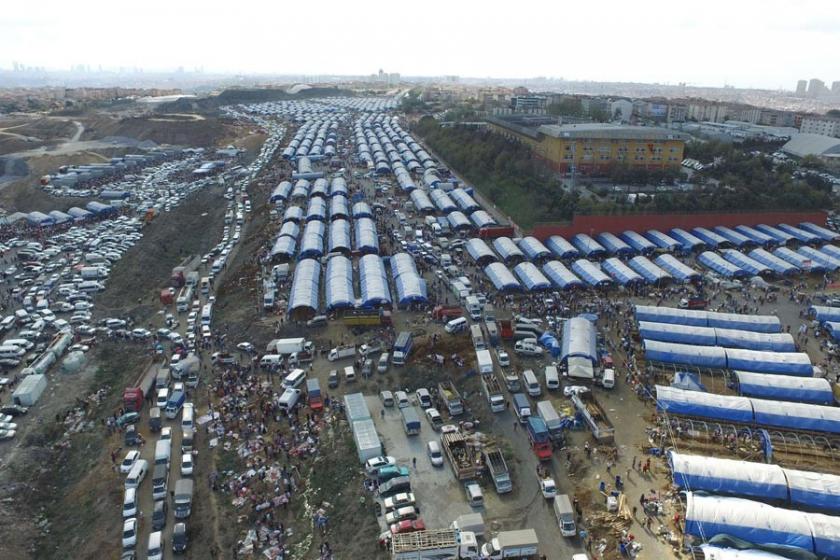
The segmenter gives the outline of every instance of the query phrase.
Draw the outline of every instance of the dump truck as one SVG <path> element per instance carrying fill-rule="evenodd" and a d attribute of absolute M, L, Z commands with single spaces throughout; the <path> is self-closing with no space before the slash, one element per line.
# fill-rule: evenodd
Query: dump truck
<path fill-rule="evenodd" d="M 572 395 L 572 402 L 577 412 L 581 414 L 596 440 L 600 443 L 614 443 L 614 428 L 607 415 L 605 410 L 597 401 L 594 395 L 590 392 L 583 392 Z"/>
<path fill-rule="evenodd" d="M 463 402 L 459 393 L 453 382 L 451 380 L 439 383 L 438 387 L 439 395 L 444 402 L 450 416 L 460 416 L 464 411 Z"/>
<path fill-rule="evenodd" d="M 453 472 L 458 480 L 469 480 L 478 478 L 483 471 L 483 463 L 481 454 L 476 446 L 459 432 L 450 432 L 441 434 L 441 444 L 452 468 Z"/>
<path fill-rule="evenodd" d="M 126 412 L 141 412 L 144 401 L 155 389 L 155 380 L 158 372 L 158 368 L 157 364 L 153 364 L 137 378 L 133 384 L 124 389 L 123 398 L 123 407 Z"/>
<path fill-rule="evenodd" d="M 483 452 L 485 465 L 493 482 L 498 494 L 512 492 L 512 481 L 509 470 L 504 459 L 502 452 L 497 449 L 490 449 Z"/>
<path fill-rule="evenodd" d="M 391 324 L 391 312 L 388 310 L 352 310 L 345 313 L 342 318 L 343 323 L 348 326 L 383 326 Z"/>
<path fill-rule="evenodd" d="M 390 547 L 392 560 L 438 560 L 443 559 L 474 560 L 479 558 L 480 552 L 475 534 L 468 531 L 463 531 L 456 529 L 436 529 L 405 533 L 399 533 L 391 535 Z"/>
<path fill-rule="evenodd" d="M 505 531 L 498 533 L 498 535 L 482 547 L 482 551 L 483 557 L 494 560 L 513 558 L 519 559 L 535 557 L 539 552 L 539 542 L 536 533 L 533 529 L 525 529 L 514 531 Z"/>
<path fill-rule="evenodd" d="M 481 375 L 482 388 L 489 405 L 492 412 L 503 412 L 506 408 L 506 403 L 504 395 L 502 391 L 501 383 L 496 375 L 491 373 L 490 375 Z"/>
<path fill-rule="evenodd" d="M 552 449 L 548 429 L 542 418 L 533 415 L 528 417 L 526 427 L 533 452 L 540 461 L 550 460 L 552 455 Z"/>

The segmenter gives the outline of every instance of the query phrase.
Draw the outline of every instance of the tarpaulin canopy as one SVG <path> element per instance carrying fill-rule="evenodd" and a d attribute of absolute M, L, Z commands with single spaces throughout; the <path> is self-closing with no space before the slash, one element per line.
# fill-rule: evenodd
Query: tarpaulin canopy
<path fill-rule="evenodd" d="M 699 550 L 703 555 L 702 560 L 790 560 L 789 558 L 761 550 L 751 549 L 747 549 L 743 550 L 735 548 L 726 548 L 705 544 L 699 546 Z"/>
<path fill-rule="evenodd" d="M 382 305 L 389 305 L 392 301 L 383 263 L 379 256 L 371 254 L 362 256 L 359 260 L 359 269 L 361 296 L 361 302 L 363 307 L 372 307 Z"/>
<path fill-rule="evenodd" d="M 588 358 L 579 356 L 577 357 L 569 357 L 567 360 L 567 376 L 571 379 L 577 379 L 592 380 L 594 377 L 594 368 L 592 363 Z"/>
<path fill-rule="evenodd" d="M 426 192 L 420 189 L 416 189 L 410 192 L 410 197 L 415 209 L 419 212 L 430 212 L 434 211 L 435 207 Z"/>
<path fill-rule="evenodd" d="M 564 321 L 560 360 L 565 361 L 571 357 L 580 357 L 588 359 L 593 364 L 597 363 L 597 335 L 594 323 L 582 317 L 575 317 Z"/>
<path fill-rule="evenodd" d="M 669 235 L 658 230 L 652 229 L 644 233 L 646 237 L 660 248 L 669 251 L 673 251 L 681 247 L 681 243 Z"/>
<path fill-rule="evenodd" d="M 455 230 L 467 230 L 472 228 L 472 224 L 464 213 L 458 210 L 451 212 L 447 215 L 447 219 L 449 223 L 451 228 Z"/>
<path fill-rule="evenodd" d="M 693 234 L 707 245 L 707 247 L 714 248 L 723 248 L 731 245 L 728 239 L 716 232 L 703 227 L 697 227 L 692 230 Z"/>
<path fill-rule="evenodd" d="M 693 234 L 681 228 L 673 228 L 670 232 L 671 237 L 679 242 L 684 251 L 690 251 L 696 250 L 701 251 L 705 249 L 706 245 L 703 241 Z"/>
<path fill-rule="evenodd" d="M 272 191 L 269 200 L 270 203 L 275 203 L 279 201 L 284 201 L 288 199 L 290 195 L 292 190 L 292 186 L 291 182 L 287 181 L 281 181 Z"/>
<path fill-rule="evenodd" d="M 679 389 L 667 386 L 656 385 L 656 399 L 657 409 L 661 412 L 683 416 L 714 419 L 739 423 L 748 424 L 753 423 L 753 414 L 752 405 L 749 398 L 744 397 L 719 395 Z"/>
<path fill-rule="evenodd" d="M 706 311 L 707 326 L 726 329 L 742 330 L 763 333 L 777 333 L 782 331 L 782 327 L 780 319 L 776 316 L 772 315 L 757 315 L 729 313 Z"/>
<path fill-rule="evenodd" d="M 288 236 L 282 236 L 277 238 L 270 252 L 271 258 L 279 257 L 283 259 L 291 259 L 295 253 L 297 243 L 295 238 Z"/>
<path fill-rule="evenodd" d="M 599 243 L 589 235 L 580 233 L 573 236 L 571 240 L 572 244 L 577 248 L 584 257 L 591 258 L 598 258 L 604 256 L 606 253 L 606 249 Z"/>
<path fill-rule="evenodd" d="M 757 425 L 796 430 L 836 434 L 840 433 L 840 408 L 829 406 L 824 406 L 805 403 L 788 402 L 751 398 L 754 414 L 754 421 Z"/>
<path fill-rule="evenodd" d="M 758 351 L 734 348 L 726 348 L 727 365 L 731 369 L 762 373 L 769 373 L 808 377 L 813 376 L 813 368 L 808 354 L 792 352 L 772 352 Z"/>
<path fill-rule="evenodd" d="M 375 223 L 372 219 L 367 218 L 355 219 L 355 242 L 356 250 L 364 254 L 378 254 L 379 250 L 378 234 L 377 233 Z"/>
<path fill-rule="evenodd" d="M 649 340 L 706 346 L 719 346 L 727 348 L 739 348 L 777 352 L 792 352 L 796 349 L 793 337 L 788 333 L 760 333 L 749 331 L 653 322 L 639 321 L 639 334 L 644 340 Z"/>
<path fill-rule="evenodd" d="M 825 269 L 830 271 L 834 271 L 840 268 L 840 260 L 828 254 L 808 246 L 802 246 L 797 251 L 806 258 L 820 265 Z"/>
<path fill-rule="evenodd" d="M 834 245 L 830 244 L 824 244 L 820 249 L 820 251 L 828 255 L 832 256 L 836 258 L 840 258 L 840 248 Z"/>
<path fill-rule="evenodd" d="M 611 254 L 613 255 L 625 257 L 630 256 L 636 253 L 636 250 L 614 234 L 607 232 L 603 232 L 596 236 L 597 241 Z"/>
<path fill-rule="evenodd" d="M 795 265 L 773 254 L 762 248 L 757 248 L 748 253 L 749 257 L 765 265 L 777 274 L 786 276 L 796 274 L 802 271 Z"/>
<path fill-rule="evenodd" d="M 556 235 L 548 238 L 545 244 L 552 252 L 554 256 L 560 259 L 567 259 L 576 258 L 580 256 L 579 250 L 567 240 L 560 236 Z"/>
<path fill-rule="evenodd" d="M 840 307 L 819 306 L 813 305 L 808 308 L 809 316 L 819 322 L 840 322 Z"/>
<path fill-rule="evenodd" d="M 783 469 L 788 483 L 790 500 L 793 505 L 803 506 L 814 509 L 835 513 L 840 513 L 840 476 L 829 474 L 789 469 Z"/>
<path fill-rule="evenodd" d="M 656 249 L 656 245 L 640 234 L 634 231 L 628 230 L 623 232 L 620 236 L 624 241 L 638 253 L 645 255 L 653 253 Z"/>
<path fill-rule="evenodd" d="M 647 340 L 643 342 L 646 360 L 652 362 L 687 365 L 703 368 L 716 369 L 726 369 L 727 361 L 725 349 L 717 346 L 703 346 Z"/>
<path fill-rule="evenodd" d="M 628 265 L 645 279 L 648 283 L 657 285 L 671 281 L 673 278 L 670 274 L 644 256 L 637 256 L 632 258 L 628 261 Z"/>
<path fill-rule="evenodd" d="M 304 212 L 302 208 L 297 206 L 290 206 L 284 211 L 283 221 L 290 221 L 299 222 L 303 221 L 304 216 Z"/>
<path fill-rule="evenodd" d="M 335 177 L 331 179 L 329 192 L 330 196 L 339 196 L 347 197 L 348 191 L 346 181 L 343 177 Z"/>
<path fill-rule="evenodd" d="M 403 306 L 415 303 L 421 303 L 427 301 L 427 287 L 424 279 L 419 274 L 413 256 L 408 253 L 399 253 L 392 256 L 390 260 L 391 272 L 395 282 L 398 304 Z"/>
<path fill-rule="evenodd" d="M 310 193 L 310 197 L 321 197 L 326 198 L 328 194 L 329 184 L 325 178 L 317 178 L 313 184 Z"/>
<path fill-rule="evenodd" d="M 369 204 L 363 201 L 359 201 L 352 205 L 352 214 L 354 219 L 367 218 L 373 218 L 373 213 Z"/>
<path fill-rule="evenodd" d="M 497 260 L 496 256 L 491 250 L 484 240 L 477 238 L 471 238 L 466 242 L 465 247 L 466 251 L 475 262 L 480 265 Z"/>
<path fill-rule="evenodd" d="M 503 264 L 498 262 L 494 262 L 485 267 L 484 271 L 493 284 L 496 290 L 504 292 L 507 291 L 521 291 L 522 287 L 507 267 Z"/>
<path fill-rule="evenodd" d="M 799 224 L 799 228 L 816 235 L 821 239 L 825 241 L 834 241 L 840 239 L 840 234 L 828 228 L 809 222 L 804 222 Z"/>
<path fill-rule="evenodd" d="M 632 269 L 614 256 L 603 261 L 602 265 L 602 269 L 608 274 L 617 282 L 623 286 L 641 285 L 645 283 L 645 279 Z"/>
<path fill-rule="evenodd" d="M 461 210 L 467 213 L 471 213 L 481 208 L 474 198 L 461 188 L 456 188 L 449 193 L 450 197 L 458 206 Z"/>
<path fill-rule="evenodd" d="M 474 223 L 477 228 L 482 228 L 494 225 L 498 222 L 487 212 L 484 210 L 477 210 L 470 215 L 470 220 Z"/>
<path fill-rule="evenodd" d="M 840 341 L 840 322 L 826 321 L 822 323 L 823 327 L 835 341 Z"/>
<path fill-rule="evenodd" d="M 635 316 L 637 321 L 646 321 L 656 323 L 667 323 L 703 327 L 708 326 L 708 312 L 701 310 L 680 309 L 671 307 L 664 307 L 641 305 L 635 305 Z"/>
<path fill-rule="evenodd" d="M 766 274 L 770 272 L 771 270 L 768 266 L 746 255 L 735 249 L 721 249 L 720 251 L 723 258 L 753 276 Z"/>
<path fill-rule="evenodd" d="M 297 223 L 289 221 L 284 223 L 283 224 L 278 234 L 278 238 L 285 236 L 292 237 L 293 239 L 297 239 L 300 233 L 300 227 Z"/>
<path fill-rule="evenodd" d="M 442 189 L 434 189 L 430 191 L 430 197 L 432 201 L 439 210 L 444 213 L 449 213 L 457 210 L 457 207 L 450 197 Z"/>
<path fill-rule="evenodd" d="M 352 248 L 350 234 L 350 225 L 348 221 L 343 219 L 334 220 L 330 225 L 330 230 L 328 246 L 330 253 L 338 251 L 349 254 Z"/>
<path fill-rule="evenodd" d="M 777 243 L 786 244 L 794 240 L 794 236 L 776 227 L 764 224 L 758 224 L 755 228 L 773 239 Z"/>
<path fill-rule="evenodd" d="M 356 300 L 353 288 L 353 272 L 352 263 L 349 258 L 338 255 L 330 258 L 327 264 L 325 289 L 326 305 L 327 310 L 331 311 L 340 308 L 349 308 L 354 306 Z"/>
<path fill-rule="evenodd" d="M 613 282 L 596 264 L 584 259 L 579 259 L 572 263 L 572 271 L 589 285 L 595 287 L 610 286 Z"/>
<path fill-rule="evenodd" d="M 333 196 L 330 201 L 330 220 L 341 219 L 346 219 L 350 217 L 348 202 L 345 196 Z"/>
<path fill-rule="evenodd" d="M 289 314 L 296 310 L 305 308 L 312 312 L 317 312 L 320 290 L 321 265 L 317 260 L 311 259 L 304 259 L 299 262 L 295 268 L 292 284 L 289 294 L 289 302 L 287 310 Z"/>
<path fill-rule="evenodd" d="M 749 463 L 745 461 L 684 454 L 671 450 L 668 454 L 668 461 L 672 472 L 673 484 L 681 490 L 688 491 L 698 491 L 735 496 L 754 497 L 765 500 L 788 502 L 788 486 L 783 470 L 780 466 L 758 463 Z"/>
<path fill-rule="evenodd" d="M 551 288 L 551 283 L 541 271 L 532 262 L 522 262 L 514 267 L 514 272 L 519 279 L 521 283 L 527 291 L 543 291 Z"/>
<path fill-rule="evenodd" d="M 716 253 L 710 251 L 706 251 L 697 256 L 697 261 L 717 273 L 728 278 L 736 278 L 750 276 L 749 272 L 742 269 L 736 265 L 728 261 Z"/>
<path fill-rule="evenodd" d="M 750 239 L 755 243 L 761 246 L 765 247 L 777 245 L 778 241 L 773 237 L 753 227 L 744 225 L 737 225 L 735 230 Z"/>
<path fill-rule="evenodd" d="M 324 222 L 318 221 L 313 221 L 307 223 L 304 229 L 300 247 L 299 259 L 316 258 L 323 256 L 323 240 L 326 228 Z"/>
<path fill-rule="evenodd" d="M 533 236 L 528 236 L 519 240 L 518 246 L 528 259 L 532 261 L 549 257 L 551 255 L 551 251 L 541 242 Z"/>
<path fill-rule="evenodd" d="M 657 323 L 645 321 L 640 321 L 638 324 L 639 335 L 644 341 L 651 340 L 681 344 L 708 346 L 717 346 L 717 339 L 714 328 L 693 326 L 665 323 Z"/>
<path fill-rule="evenodd" d="M 654 263 L 658 265 L 675 278 L 681 282 L 700 280 L 703 277 L 700 273 L 682 262 L 672 255 L 668 254 L 662 254 L 654 259 Z"/>
<path fill-rule="evenodd" d="M 804 377 L 736 371 L 735 370 L 740 394 L 745 396 L 775 400 L 810 403 L 826 405 L 832 404 L 834 400 L 830 382 L 824 378 Z"/>
<path fill-rule="evenodd" d="M 796 346 L 793 337 L 790 333 L 770 333 L 758 332 L 734 329 L 714 328 L 717 345 L 727 348 L 738 348 L 757 351 L 776 352 L 796 352 Z"/>
<path fill-rule="evenodd" d="M 794 237 L 798 241 L 802 243 L 817 243 L 821 238 L 816 234 L 801 228 L 796 227 L 788 224 L 783 223 L 776 226 L 782 231 Z"/>
<path fill-rule="evenodd" d="M 772 251 L 774 255 L 804 271 L 818 273 L 825 273 L 825 267 L 821 264 L 808 257 L 794 251 L 786 247 L 778 247 Z"/>
<path fill-rule="evenodd" d="M 508 237 L 499 237 L 493 240 L 493 247 L 504 262 L 517 262 L 522 260 L 526 257 L 519 247 Z"/>
<path fill-rule="evenodd" d="M 310 198 L 306 214 L 306 221 L 318 220 L 325 221 L 327 214 L 327 208 L 325 200 L 322 198 Z"/>
<path fill-rule="evenodd" d="M 755 245 L 755 242 L 741 233 L 725 226 L 717 226 L 713 229 L 717 234 L 724 238 L 736 247 L 743 248 L 751 245 Z"/>
<path fill-rule="evenodd" d="M 585 284 L 563 264 L 556 260 L 552 260 L 544 264 L 542 269 L 548 278 L 552 281 L 554 285 L 561 289 L 582 288 Z"/>

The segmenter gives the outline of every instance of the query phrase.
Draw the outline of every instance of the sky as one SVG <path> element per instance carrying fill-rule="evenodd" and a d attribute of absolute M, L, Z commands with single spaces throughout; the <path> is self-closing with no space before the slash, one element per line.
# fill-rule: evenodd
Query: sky
<path fill-rule="evenodd" d="M 532 1 L 423 0 L 418 2 L 370 0 L 341 1 L 239 0 L 149 0 L 127 3 L 99 0 L 40 0 L 36 2 L 8 2 L 0 19 L 0 68 L 10 69 L 13 62 L 61 70 L 83 63 L 94 68 L 140 67 L 151 71 L 203 67 L 206 72 L 255 74 L 362 75 L 384 70 L 410 76 L 457 75 L 467 77 L 523 78 L 542 76 L 578 80 L 635 82 L 794 89 L 797 80 L 818 77 L 828 83 L 840 79 L 840 10 L 834 0 L 701 0 L 677 2 L 660 0 Z"/>

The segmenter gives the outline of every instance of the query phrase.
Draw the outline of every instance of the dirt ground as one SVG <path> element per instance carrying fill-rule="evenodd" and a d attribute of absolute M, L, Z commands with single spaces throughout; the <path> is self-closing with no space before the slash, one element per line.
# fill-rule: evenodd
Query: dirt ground
<path fill-rule="evenodd" d="M 86 128 L 81 140 L 93 140 L 108 137 L 129 137 L 139 141 L 150 140 L 158 144 L 179 145 L 193 147 L 214 147 L 225 144 L 225 139 L 238 137 L 234 129 L 240 125 L 234 125 L 215 116 L 207 116 L 201 120 L 185 119 L 168 119 L 156 118 L 155 114 L 139 116 L 126 116 L 107 114 L 94 114 L 85 119 Z"/>
<path fill-rule="evenodd" d="M 29 118 L 18 116 L 0 118 L 0 155 L 56 144 L 65 139 L 72 137 L 77 127 L 68 119 L 47 118 L 40 114 L 36 114 Z"/>

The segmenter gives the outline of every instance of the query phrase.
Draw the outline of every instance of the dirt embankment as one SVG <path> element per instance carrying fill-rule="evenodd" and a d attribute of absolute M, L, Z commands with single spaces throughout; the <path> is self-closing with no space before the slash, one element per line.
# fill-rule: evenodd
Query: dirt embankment
<path fill-rule="evenodd" d="M 12 153 L 55 144 L 72 137 L 76 129 L 76 125 L 69 120 L 44 117 L 40 115 L 34 115 L 30 118 L 22 117 L 18 118 L 0 119 L 0 155 Z"/>
<path fill-rule="evenodd" d="M 121 117 L 112 115 L 99 114 L 86 118 L 86 128 L 81 140 L 93 140 L 111 137 L 127 137 L 141 141 L 150 141 L 160 144 L 178 145 L 190 147 L 217 147 L 227 138 L 237 136 L 237 130 L 240 126 L 222 120 L 215 116 L 208 115 L 200 120 L 176 119 L 162 119 L 166 115 L 150 113 L 142 116 Z"/>

